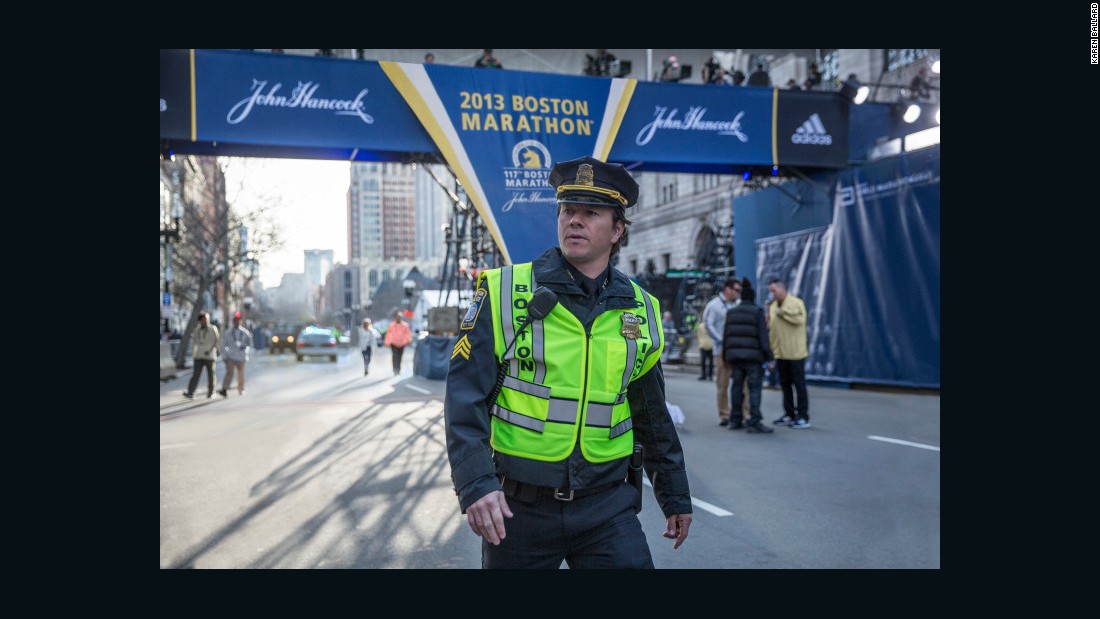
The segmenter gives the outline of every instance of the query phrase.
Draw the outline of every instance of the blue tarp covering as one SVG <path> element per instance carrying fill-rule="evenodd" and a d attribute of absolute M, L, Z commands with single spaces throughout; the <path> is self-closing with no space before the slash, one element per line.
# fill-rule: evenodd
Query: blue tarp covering
<path fill-rule="evenodd" d="M 818 179 L 832 189 L 833 219 L 829 225 L 755 240 L 755 278 L 762 297 L 772 276 L 786 280 L 789 291 L 805 301 L 808 312 L 807 330 L 810 352 L 805 372 L 810 379 L 938 388 L 940 384 L 940 197 L 939 145 Z M 781 194 L 757 196 L 757 200 L 781 200 Z M 752 218 L 750 211 L 736 211 L 739 220 Z"/>
<path fill-rule="evenodd" d="M 458 339 L 458 336 L 436 336 L 432 335 L 418 341 L 415 349 L 413 363 L 414 375 L 434 380 L 445 380 L 449 369 L 450 360 L 453 348 Z"/>

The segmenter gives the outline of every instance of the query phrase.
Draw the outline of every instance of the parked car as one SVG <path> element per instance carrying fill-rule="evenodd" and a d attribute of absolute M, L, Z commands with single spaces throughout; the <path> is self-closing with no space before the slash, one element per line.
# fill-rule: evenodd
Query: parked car
<path fill-rule="evenodd" d="M 327 356 L 331 362 L 337 362 L 337 339 L 332 329 L 311 326 L 303 329 L 299 332 L 295 341 L 297 361 L 302 362 L 306 356 Z"/>

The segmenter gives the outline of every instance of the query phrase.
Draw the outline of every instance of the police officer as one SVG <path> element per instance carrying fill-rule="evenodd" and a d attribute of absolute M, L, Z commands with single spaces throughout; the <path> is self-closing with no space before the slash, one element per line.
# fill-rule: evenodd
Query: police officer
<path fill-rule="evenodd" d="M 445 399 L 447 447 L 455 491 L 471 530 L 482 538 L 482 568 L 559 568 L 563 560 L 572 568 L 653 568 L 652 557 L 638 518 L 642 487 L 625 482 L 636 443 L 642 447 L 642 464 L 666 519 L 664 535 L 678 548 L 688 536 L 692 510 L 682 448 L 666 406 L 660 358 L 663 342 L 658 301 L 609 264 L 630 224 L 624 212 L 638 201 L 638 185 L 623 166 L 584 157 L 555 164 L 548 181 L 557 190 L 559 243 L 532 262 L 483 271 L 452 352 Z M 553 292 L 549 309 L 542 288 Z"/>

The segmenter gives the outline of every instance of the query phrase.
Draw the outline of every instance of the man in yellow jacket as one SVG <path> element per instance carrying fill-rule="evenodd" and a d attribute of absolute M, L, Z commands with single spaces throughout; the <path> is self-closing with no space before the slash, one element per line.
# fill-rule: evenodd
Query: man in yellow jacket
<path fill-rule="evenodd" d="M 804 301 L 788 292 L 784 280 L 774 277 L 767 286 L 775 300 L 769 307 L 770 344 L 777 364 L 783 397 L 784 415 L 774 422 L 778 425 L 786 425 L 793 428 L 810 428 L 805 372 L 805 361 L 808 356 L 807 335 L 807 314 Z"/>

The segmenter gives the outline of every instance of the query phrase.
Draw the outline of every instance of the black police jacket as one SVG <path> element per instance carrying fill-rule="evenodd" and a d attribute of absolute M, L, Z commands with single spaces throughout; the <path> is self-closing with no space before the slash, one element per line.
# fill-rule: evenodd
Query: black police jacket
<path fill-rule="evenodd" d="M 467 336 L 470 344 L 468 355 L 458 354 L 453 357 L 449 367 L 444 407 L 448 456 L 452 471 L 452 479 L 462 512 L 481 497 L 501 487 L 498 475 L 535 485 L 578 490 L 625 479 L 629 457 L 603 463 L 591 463 L 584 459 L 577 445 L 567 459 L 556 462 L 545 462 L 494 452 L 489 444 L 491 429 L 487 403 L 495 385 L 498 365 L 494 352 L 494 336 L 490 308 L 482 305 L 471 328 L 460 333 Z M 665 516 L 692 512 L 683 453 L 676 429 L 667 409 L 662 368 L 659 362 L 648 372 L 629 384 L 627 395 L 631 409 L 634 437 L 644 448 L 644 468 L 653 486 L 655 496 Z M 535 280 L 555 293 L 560 303 L 588 328 L 603 311 L 634 306 L 634 292 L 629 278 L 611 267 L 608 282 L 593 299 L 570 277 L 559 248 L 553 247 L 535 260 L 532 267 Z M 481 303 L 492 303 L 487 293 Z"/>

